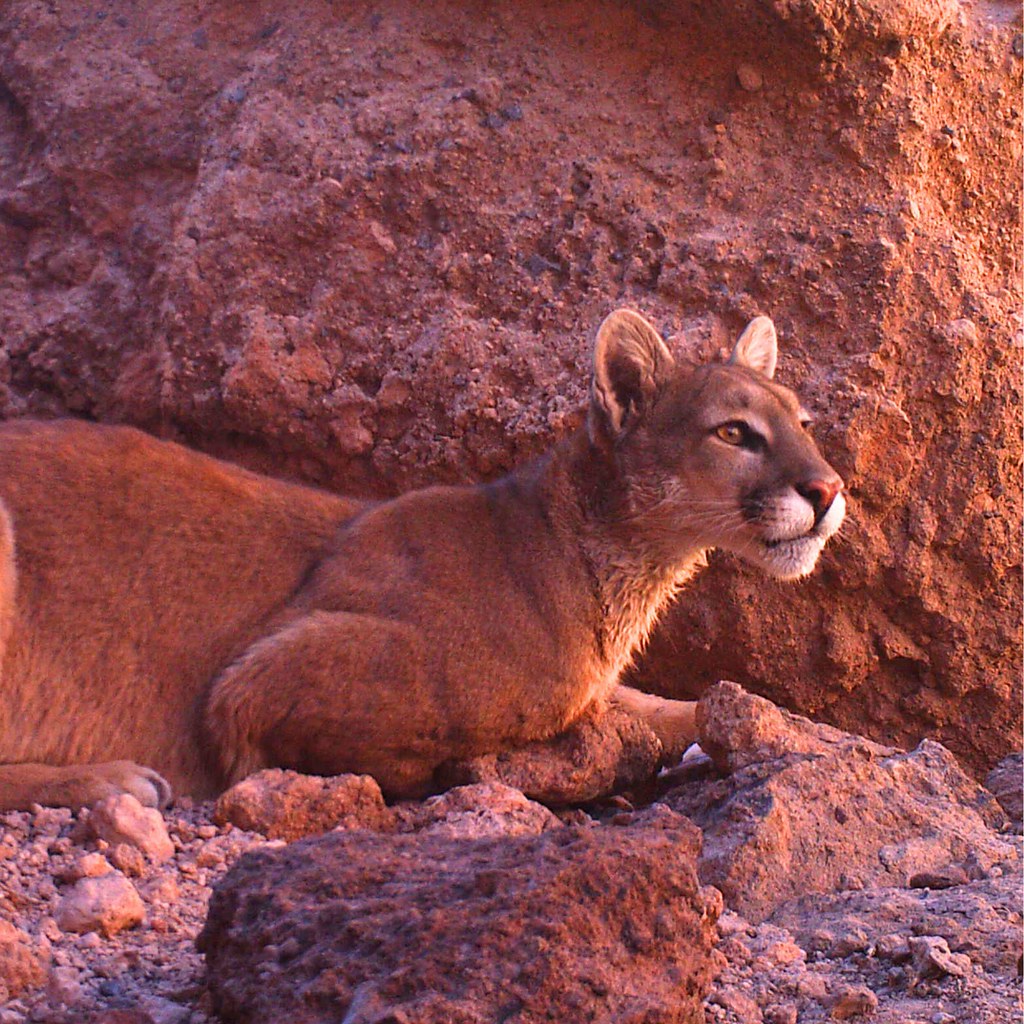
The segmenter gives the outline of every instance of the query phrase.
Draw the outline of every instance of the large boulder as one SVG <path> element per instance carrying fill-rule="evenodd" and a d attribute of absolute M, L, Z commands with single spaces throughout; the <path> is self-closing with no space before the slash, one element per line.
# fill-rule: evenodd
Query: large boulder
<path fill-rule="evenodd" d="M 636 304 L 668 332 L 680 358 L 717 353 L 754 313 L 771 313 L 782 333 L 781 380 L 800 387 L 824 448 L 849 485 L 850 522 L 812 580 L 793 588 L 722 558 L 683 595 L 640 669 L 642 680 L 673 696 L 695 695 L 723 674 L 757 686 L 776 701 L 872 738 L 911 745 L 932 734 L 981 771 L 1020 743 L 1020 222 L 1015 182 L 1020 158 L 1020 29 L 1004 4 L 911 0 L 590 4 L 411 2 L 245 6 L 155 0 L 142 4 L 8 0 L 0 12 L 0 318 L 0 415 L 67 413 L 134 422 L 258 467 L 373 496 L 435 481 L 485 479 L 542 450 L 581 421 L 595 324 L 617 303 Z"/>
<path fill-rule="evenodd" d="M 999 829 L 1008 822 L 996 800 L 965 773 L 948 749 L 928 740 L 907 754 L 785 713 L 733 683 L 719 683 L 698 706 L 698 724 L 713 739 L 712 750 L 732 774 L 679 787 L 667 795 L 665 801 L 698 824 L 704 835 L 700 877 L 721 889 L 728 906 L 758 922 L 781 905 L 801 895 L 867 887 L 910 885 L 915 880 L 967 878 L 969 872 L 985 872 L 1002 863 L 1018 864 L 1018 850 Z"/>
<path fill-rule="evenodd" d="M 628 827 L 563 827 L 537 834 L 466 840 L 436 833 L 380 836 L 365 832 L 338 833 L 244 856 L 215 891 L 198 945 L 206 955 L 210 988 L 217 1011 L 226 1019 L 250 1024 L 403 1021 L 419 1024 L 476 1024 L 513 1017 L 520 1022 L 614 1020 L 627 1024 L 680 1024 L 702 1020 L 701 1003 L 712 974 L 712 940 L 721 898 L 714 889 L 702 889 L 695 873 L 700 833 L 683 817 L 665 811 L 635 818 Z"/>

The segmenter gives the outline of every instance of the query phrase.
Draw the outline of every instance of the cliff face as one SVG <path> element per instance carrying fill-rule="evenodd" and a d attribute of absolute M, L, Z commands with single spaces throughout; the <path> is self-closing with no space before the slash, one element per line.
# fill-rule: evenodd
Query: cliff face
<path fill-rule="evenodd" d="M 0 408 L 3 415 L 67 413 L 136 423 L 256 467 L 359 493 L 386 494 L 432 481 L 485 479 L 536 453 L 579 421 L 594 327 L 615 304 L 634 304 L 664 328 L 678 349 L 714 354 L 757 312 L 772 314 L 782 334 L 781 380 L 799 388 L 817 418 L 820 443 L 851 487 L 851 522 L 812 581 L 777 585 L 723 557 L 683 596 L 639 670 L 640 682 L 681 697 L 730 676 L 796 709 L 888 743 L 938 737 L 979 770 L 1016 744 L 1020 726 L 1020 114 L 1021 28 L 1016 3 L 907 0 L 697 3 L 325 4 L 56 3 L 10 0 L 0 17 Z"/>

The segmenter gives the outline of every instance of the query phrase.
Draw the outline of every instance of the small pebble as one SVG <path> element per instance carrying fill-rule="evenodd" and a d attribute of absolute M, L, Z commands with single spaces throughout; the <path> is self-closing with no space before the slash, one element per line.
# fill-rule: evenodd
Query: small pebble
<path fill-rule="evenodd" d="M 835 1019 L 843 1020 L 858 1016 L 870 1015 L 878 1008 L 878 997 L 867 987 L 860 985 L 845 986 L 838 991 L 831 1009 L 831 1016 Z"/>
<path fill-rule="evenodd" d="M 82 995 L 82 988 L 79 978 L 79 971 L 72 967 L 53 967 L 50 972 L 46 985 L 47 997 L 56 1004 L 70 1006 L 79 1001 Z"/>
<path fill-rule="evenodd" d="M 741 88 L 745 91 L 753 93 L 761 90 L 764 83 L 763 76 L 759 70 L 752 66 L 747 64 L 742 64 L 737 69 L 736 75 Z"/>

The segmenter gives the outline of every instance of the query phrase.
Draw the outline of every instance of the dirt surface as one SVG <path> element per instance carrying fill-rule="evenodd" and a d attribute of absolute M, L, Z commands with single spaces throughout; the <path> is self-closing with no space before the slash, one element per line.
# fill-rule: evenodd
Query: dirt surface
<path fill-rule="evenodd" d="M 456 3 L 218 4 L 10 0 L 0 16 L 0 415 L 66 414 L 133 422 L 267 470 L 360 493 L 382 495 L 431 481 L 485 479 L 538 452 L 579 421 L 595 325 L 617 303 L 636 305 L 663 327 L 679 354 L 717 352 L 755 312 L 773 315 L 782 335 L 781 379 L 803 391 L 824 449 L 850 485 L 850 524 L 813 579 L 796 587 L 767 581 L 723 557 L 684 595 L 638 671 L 641 681 L 668 694 L 691 695 L 725 675 L 799 711 L 901 746 L 936 737 L 981 774 L 1016 745 L 1020 726 L 1020 135 L 1021 14 L 1012 0 L 918 0 L 470 5 Z"/>
<path fill-rule="evenodd" d="M 181 804 L 154 818 L 124 796 L 77 816 L 51 808 L 0 816 L 0 989 L 0 1024 L 210 1024 L 214 1021 L 339 1020 L 417 1024 L 427 1021 L 701 1021 L 717 1024 L 812 1024 L 850 1017 L 886 1024 L 1002 1024 L 1020 1017 L 1022 823 L 1006 821 L 993 797 L 970 781 L 939 745 L 898 756 L 862 739 L 782 714 L 726 684 L 708 697 L 702 712 L 720 731 L 741 712 L 756 723 L 728 751 L 745 765 L 725 777 L 701 754 L 651 782 L 657 798 L 642 807 L 635 793 L 555 813 L 503 783 L 486 781 L 384 810 L 372 780 L 350 775 L 327 781 L 270 769 L 239 784 L 218 806 Z M 285 829 L 295 843 L 266 838 Z"/>

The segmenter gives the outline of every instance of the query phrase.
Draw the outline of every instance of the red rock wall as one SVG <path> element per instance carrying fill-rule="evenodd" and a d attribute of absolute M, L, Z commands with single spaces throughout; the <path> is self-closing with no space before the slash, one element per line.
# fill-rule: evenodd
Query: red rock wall
<path fill-rule="evenodd" d="M 644 683 L 682 696 L 726 675 L 799 710 L 886 742 L 936 736 L 979 769 L 1020 741 L 1020 30 L 1017 4 L 906 0 L 704 3 L 332 4 L 51 3 L 11 0 L 0 13 L 0 413 L 70 413 L 134 422 L 255 466 L 362 493 L 387 493 L 430 481 L 486 478 L 539 451 L 579 420 L 594 326 L 619 302 L 641 307 L 683 348 L 713 353 L 758 311 L 774 316 L 785 346 L 780 378 L 800 388 L 818 419 L 821 444 L 851 486 L 851 522 L 813 579 L 795 587 L 769 582 L 723 557 L 682 599 L 639 672 Z"/>

